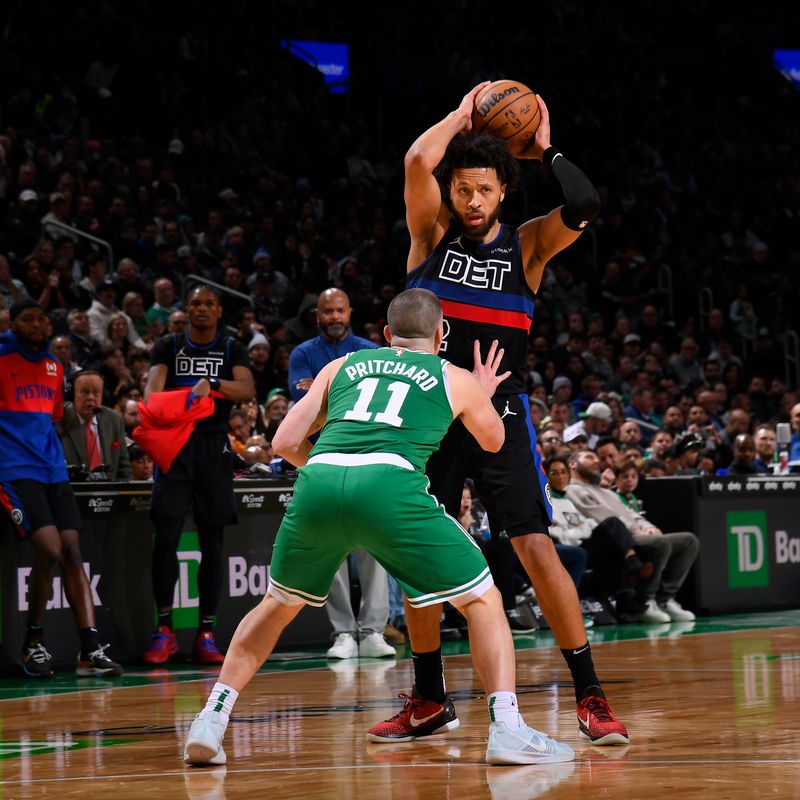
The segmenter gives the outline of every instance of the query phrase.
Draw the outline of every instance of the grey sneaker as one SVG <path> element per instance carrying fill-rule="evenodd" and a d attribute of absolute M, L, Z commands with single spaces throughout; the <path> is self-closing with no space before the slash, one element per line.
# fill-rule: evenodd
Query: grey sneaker
<path fill-rule="evenodd" d="M 203 710 L 195 717 L 186 740 L 184 750 L 184 760 L 186 764 L 205 765 L 221 765 L 226 763 L 226 755 L 222 746 L 222 742 L 227 725 L 222 720 L 219 712 Z"/>
<path fill-rule="evenodd" d="M 490 726 L 490 730 L 485 759 L 488 764 L 543 764 L 567 762 L 575 759 L 575 753 L 571 748 L 523 724 L 517 729 L 509 729 L 504 722 L 493 722 Z"/>

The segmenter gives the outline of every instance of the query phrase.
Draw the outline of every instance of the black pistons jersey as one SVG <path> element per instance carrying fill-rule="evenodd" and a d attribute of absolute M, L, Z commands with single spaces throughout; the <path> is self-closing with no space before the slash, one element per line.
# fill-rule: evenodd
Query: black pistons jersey
<path fill-rule="evenodd" d="M 160 338 L 152 348 L 151 365 L 163 364 L 169 368 L 164 389 L 191 388 L 202 378 L 225 380 L 233 380 L 233 367 L 238 366 L 250 367 L 248 353 L 242 344 L 229 336 L 218 334 L 211 343 L 202 345 L 193 343 L 189 338 L 188 333 L 171 335 Z M 198 422 L 195 431 L 228 431 L 228 417 L 234 403 L 212 392 L 215 403 L 215 410 L 213 415 Z"/>
<path fill-rule="evenodd" d="M 473 341 L 480 341 L 482 358 L 485 359 L 492 341 L 497 339 L 505 352 L 498 374 L 510 369 L 512 373 L 496 390 L 499 395 L 525 393 L 528 336 L 533 316 L 535 296 L 526 283 L 518 233 L 515 227 L 503 225 L 495 239 L 487 243 L 479 243 L 462 236 L 457 225 L 452 223 L 443 238 L 423 263 L 408 274 L 406 288 L 425 288 L 436 294 L 442 305 L 444 317 L 444 335 L 440 355 L 456 365 L 471 371 L 474 365 Z"/>

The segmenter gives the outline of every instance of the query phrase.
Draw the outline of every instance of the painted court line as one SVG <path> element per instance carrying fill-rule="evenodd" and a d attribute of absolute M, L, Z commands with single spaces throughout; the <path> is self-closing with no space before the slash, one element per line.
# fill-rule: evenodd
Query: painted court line
<path fill-rule="evenodd" d="M 0 698 L 0 703 L 31 699 L 45 696 L 50 697 L 86 693 L 103 692 L 113 690 L 137 689 L 145 687 L 156 687 L 174 684 L 184 684 L 212 680 L 219 673 L 209 673 L 205 676 L 184 681 L 171 679 L 166 681 L 142 683 L 130 686 L 119 686 L 111 685 L 82 689 L 38 693 L 23 697 Z M 695 637 L 728 634 L 734 631 L 746 633 L 756 633 L 774 631 L 790 631 L 799 627 L 794 625 L 779 625 L 775 626 L 761 627 L 726 628 L 722 630 L 697 633 L 686 632 L 688 636 Z M 644 635 L 640 637 L 601 642 L 590 642 L 593 650 L 599 647 L 645 641 L 652 638 Z M 521 652 L 532 650 L 538 650 L 544 653 L 557 651 L 557 645 L 545 647 L 525 647 L 516 649 Z M 328 670 L 328 666 L 302 667 L 291 670 L 291 672 L 305 672 L 319 670 Z M 286 673 L 286 670 L 267 670 L 257 672 L 256 677 Z M 470 657 L 470 652 L 447 655 L 448 660 L 463 656 Z M 411 657 L 394 659 L 396 664 L 411 663 Z M 668 641 L 668 636 L 653 638 L 653 642 L 662 639 Z M 5 690 L 0 689 L 0 695 Z"/>
<path fill-rule="evenodd" d="M 86 781 L 146 779 L 197 774 L 228 776 L 254 774 L 327 772 L 348 770 L 352 771 L 381 769 L 412 768 L 424 769 L 441 767 L 443 762 L 410 764 L 360 764 L 331 766 L 285 767 L 271 767 L 236 769 L 224 768 L 224 772 L 219 768 L 190 768 L 172 771 L 102 775 L 94 775 L 14 780 L 3 780 L 3 785 L 23 785 Z M 788 764 L 800 764 L 800 759 L 696 759 L 681 759 L 659 760 L 648 759 L 639 761 L 626 760 L 625 764 L 626 770 L 639 766 L 644 767 L 683 765 L 708 765 L 739 764 L 743 765 Z M 488 767 L 484 762 L 464 762 L 446 762 L 448 769 L 462 768 Z M 585 761 L 575 761 L 576 765 L 593 763 L 590 758 Z M 544 764 L 539 766 L 545 769 L 554 765 Z M 526 766 L 538 766 L 534 764 Z"/>

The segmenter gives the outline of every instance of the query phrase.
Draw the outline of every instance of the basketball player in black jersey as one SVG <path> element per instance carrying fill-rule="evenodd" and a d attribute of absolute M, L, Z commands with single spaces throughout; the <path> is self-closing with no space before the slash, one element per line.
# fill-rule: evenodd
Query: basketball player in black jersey
<path fill-rule="evenodd" d="M 154 346 L 145 394 L 145 402 L 154 392 L 189 387 L 196 397 L 213 396 L 215 409 L 211 416 L 200 420 L 167 472 L 156 470 L 150 514 L 156 528 L 152 568 L 155 597 L 158 610 L 158 624 L 150 647 L 143 659 L 150 664 L 164 664 L 178 649 L 172 618 L 173 597 L 178 574 L 177 548 L 188 511 L 192 506 L 202 556 L 198 574 L 200 624 L 193 649 L 193 661 L 208 664 L 221 664 L 224 659 L 214 643 L 213 628 L 223 580 L 222 538 L 224 526 L 237 521 L 233 488 L 233 455 L 228 445 L 228 418 L 234 403 L 248 400 L 256 394 L 246 348 L 237 340 L 218 331 L 223 309 L 219 297 L 213 289 L 200 286 L 189 291 L 186 304 L 188 330 L 183 333 L 164 336 Z"/>
<path fill-rule="evenodd" d="M 496 338 L 506 351 L 499 371 L 511 370 L 511 377 L 497 388 L 493 401 L 506 426 L 506 443 L 498 454 L 484 453 L 464 428 L 455 422 L 427 466 L 432 492 L 456 518 L 464 477 L 473 477 L 478 495 L 489 513 L 492 532 L 506 531 L 536 590 L 536 596 L 573 675 L 580 731 L 594 744 L 628 743 L 627 728 L 615 718 L 596 676 L 575 587 L 560 562 L 548 532 L 551 519 L 549 492 L 530 420 L 524 381 L 528 336 L 536 295 L 547 261 L 574 242 L 599 211 L 599 196 L 588 178 L 551 144 L 549 116 L 543 100 L 537 95 L 542 117 L 535 138 L 522 157 L 543 161 L 562 188 L 566 204 L 515 229 L 499 222 L 502 199 L 517 185 L 518 165 L 503 141 L 490 135 L 470 133 L 474 98 L 487 84 L 479 85 L 465 96 L 458 108 L 419 137 L 405 156 L 405 200 L 411 241 L 407 286 L 431 289 L 441 300 L 445 319 L 445 339 L 439 354 L 458 366 L 470 368 L 476 340 L 484 353 Z M 439 634 L 440 606 L 415 609 L 406 606 L 415 672 L 415 687 L 403 710 L 393 718 L 374 725 L 367 737 L 374 741 L 408 740 L 437 731 L 457 718 L 452 703 L 445 693 Z M 421 730 L 418 720 L 428 723 Z"/>

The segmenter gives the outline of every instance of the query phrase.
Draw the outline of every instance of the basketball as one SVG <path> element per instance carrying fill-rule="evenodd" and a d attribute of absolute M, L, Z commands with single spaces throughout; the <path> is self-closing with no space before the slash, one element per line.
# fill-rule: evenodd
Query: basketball
<path fill-rule="evenodd" d="M 476 98 L 472 117 L 473 131 L 489 133 L 506 141 L 513 155 L 518 156 L 527 148 L 535 135 L 541 119 L 541 115 L 537 100 L 533 91 L 525 85 L 513 80 L 501 80 L 490 83 Z"/>

